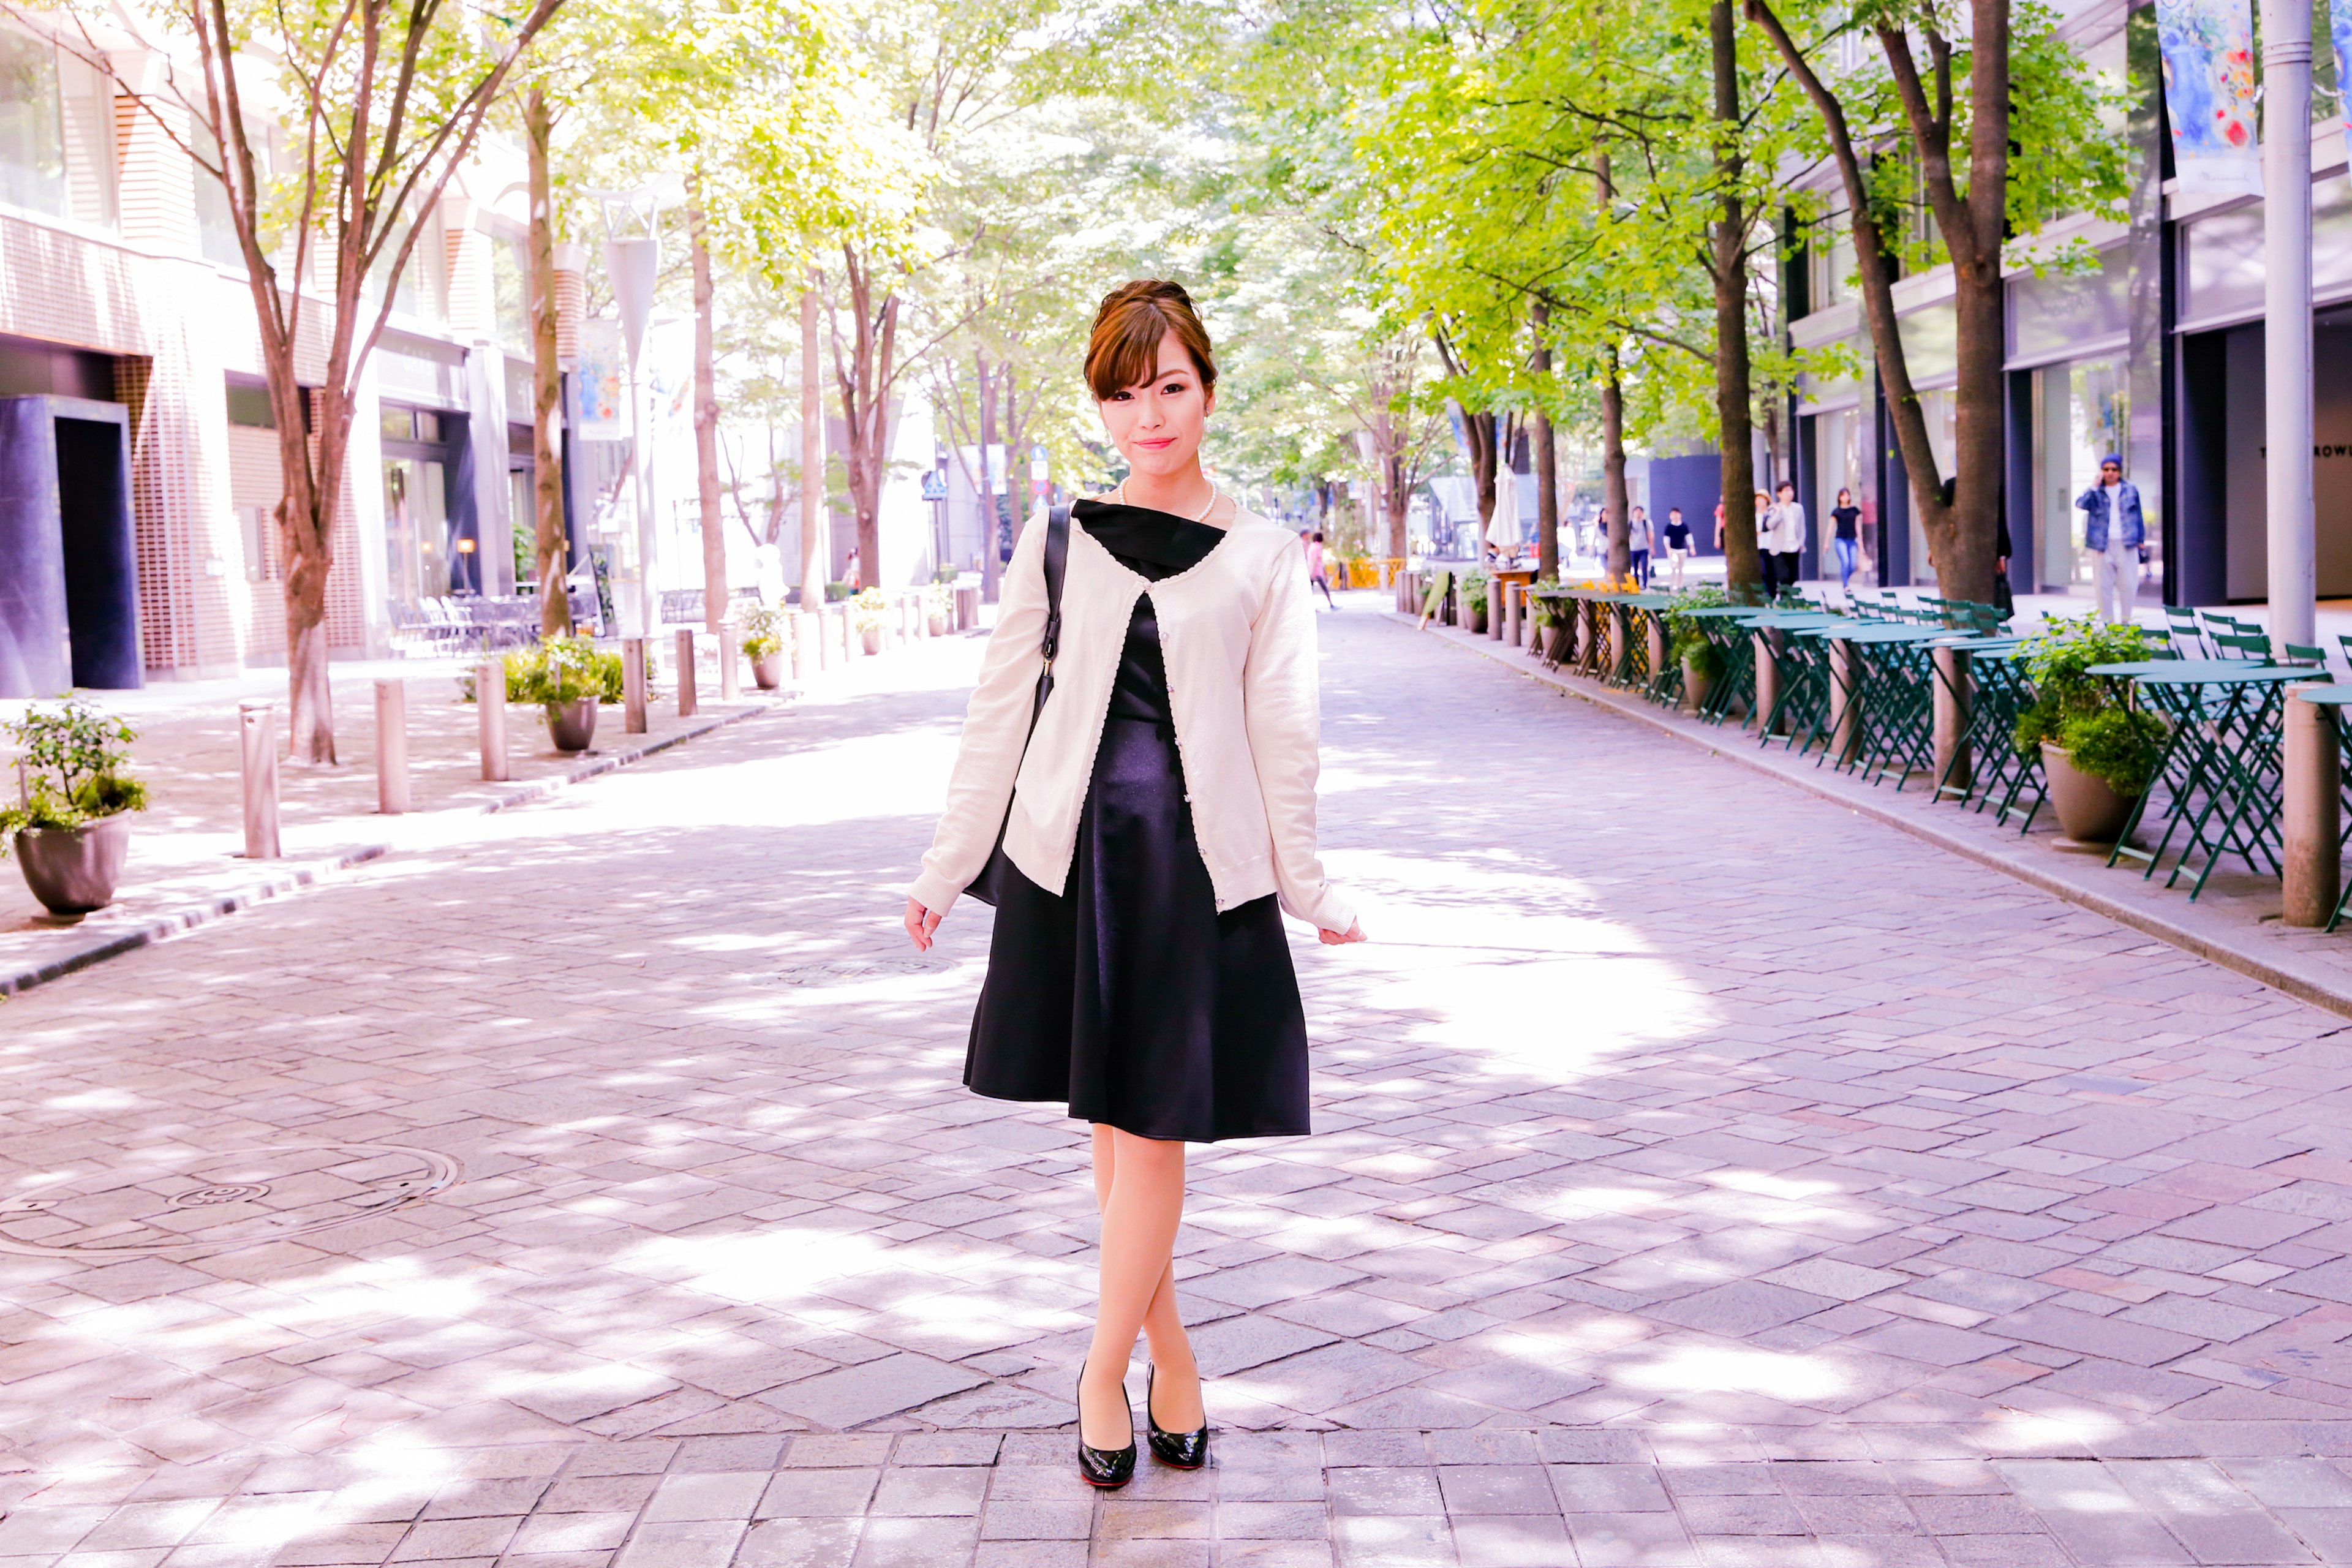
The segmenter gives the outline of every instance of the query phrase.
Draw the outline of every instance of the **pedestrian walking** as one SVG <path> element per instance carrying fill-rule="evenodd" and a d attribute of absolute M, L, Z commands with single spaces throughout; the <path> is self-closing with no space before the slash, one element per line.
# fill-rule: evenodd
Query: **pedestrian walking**
<path fill-rule="evenodd" d="M 1634 505 L 1630 510 L 1628 522 L 1628 542 L 1631 571 L 1638 586 L 1644 589 L 1649 586 L 1651 543 L 1650 529 L 1643 506 Z"/>
<path fill-rule="evenodd" d="M 1307 573 L 1311 586 L 1322 592 L 1328 607 L 1336 609 L 1328 581 L 1323 536 L 1320 531 L 1314 531 L 1306 540 L 1304 548 Z"/>
<path fill-rule="evenodd" d="M 1757 549 L 1764 595 L 1768 601 L 1776 598 L 1781 590 L 1795 586 L 1793 578 L 1781 578 L 1777 513 L 1768 495 L 1759 489 L 1752 496 Z"/>
<path fill-rule="evenodd" d="M 1858 567 L 1858 522 L 1860 509 L 1853 504 L 1850 489 L 1842 487 L 1837 492 L 1836 502 L 1831 513 L 1834 527 L 1832 544 L 1838 565 L 1842 593 L 1850 593 L 1851 581 Z"/>
<path fill-rule="evenodd" d="M 1670 507 L 1664 531 L 1664 541 L 1668 557 L 1671 590 L 1675 593 L 1683 592 L 1685 585 L 1685 563 L 1692 553 L 1690 528 L 1684 522 L 1680 507 Z"/>
<path fill-rule="evenodd" d="M 1777 488 L 1780 500 L 1776 504 L 1775 541 L 1780 556 L 1780 578 L 1784 587 L 1795 588 L 1800 579 L 1801 552 L 1809 538 L 1809 524 L 1804 508 L 1797 499 L 1794 482 L 1783 479 Z"/>
<path fill-rule="evenodd" d="M 2110 453 L 2102 458 L 2099 482 L 2078 497 L 2074 505 L 2086 513 L 2084 545 L 2095 556 L 2094 573 L 2099 616 L 2113 625 L 2131 621 L 2140 581 L 2140 555 L 2146 538 L 2141 500 L 2136 486 L 2123 477 L 2121 456 Z"/>
<path fill-rule="evenodd" d="M 1139 1331 L 1149 1342 L 1145 1428 L 1157 1458 L 1187 1469 L 1205 1463 L 1210 1435 L 1197 1364 L 1179 1312 L 1171 1261 L 1184 1200 L 1184 1142 L 1307 1133 L 1307 1037 L 1281 913 L 1312 922 L 1327 944 L 1363 940 L 1350 900 L 1327 879 L 1315 843 L 1318 729 L 1314 623 L 1300 541 L 1215 489 L 1198 462 L 1217 374 L 1210 342 L 1187 293 L 1174 282 L 1134 280 L 1104 298 L 1083 364 L 1103 426 L 1130 470 L 1112 494 L 1032 515 L 1016 546 L 949 786 L 948 805 L 904 910 L 908 934 L 922 951 L 964 890 L 997 905 L 987 973 L 971 1032 L 964 1083 L 991 1099 L 1062 1102 L 1091 1126 L 1093 1174 L 1101 1215 L 1097 1321 L 1078 1379 L 1077 1468 L 1096 1487 L 1126 1485 L 1138 1458 L 1125 1381 Z"/>

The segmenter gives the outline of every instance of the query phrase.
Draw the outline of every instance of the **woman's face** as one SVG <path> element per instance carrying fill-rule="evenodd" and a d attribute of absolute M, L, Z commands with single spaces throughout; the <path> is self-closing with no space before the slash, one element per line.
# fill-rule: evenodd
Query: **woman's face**
<path fill-rule="evenodd" d="M 1198 369 L 1181 342 L 1173 332 L 1164 334 L 1159 345 L 1157 373 L 1151 380 L 1118 391 L 1097 405 L 1108 435 L 1135 472 L 1156 476 L 1179 475 L 1195 466 L 1207 416 L 1213 408 L 1213 390 L 1203 388 Z"/>
<path fill-rule="evenodd" d="M 1843 488 L 1837 492 L 1837 502 L 1841 507 L 1852 504 L 1851 491 Z"/>

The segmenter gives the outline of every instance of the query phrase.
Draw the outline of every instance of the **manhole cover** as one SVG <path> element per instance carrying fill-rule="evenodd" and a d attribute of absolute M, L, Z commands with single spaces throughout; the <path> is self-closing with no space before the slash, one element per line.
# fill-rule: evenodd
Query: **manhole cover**
<path fill-rule="evenodd" d="M 459 1178 L 456 1161 L 427 1151 L 390 1144 L 281 1145 L 230 1152 L 178 1151 L 109 1172 L 70 1172 L 0 1200 L 0 1251 L 50 1257 L 117 1256 L 230 1248 L 270 1242 L 378 1215 L 445 1190 Z"/>
<path fill-rule="evenodd" d="M 941 973 L 954 969 L 954 961 L 935 954 L 903 958 L 848 958 L 817 961 L 782 969 L 763 977 L 763 984 L 786 986 L 829 985 Z"/>

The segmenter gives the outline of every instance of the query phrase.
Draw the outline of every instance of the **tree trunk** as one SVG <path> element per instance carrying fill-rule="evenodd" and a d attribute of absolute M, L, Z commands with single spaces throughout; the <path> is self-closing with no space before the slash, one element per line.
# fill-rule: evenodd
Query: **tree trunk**
<path fill-rule="evenodd" d="M 1001 367 L 1004 404 L 1005 481 L 1006 513 L 1016 537 L 1026 513 L 1020 504 L 1023 494 L 1023 482 L 1026 476 L 1026 459 L 1023 457 L 1024 426 L 1021 420 L 1016 388 L 1016 368 L 1010 359 Z"/>
<path fill-rule="evenodd" d="M 900 300 L 886 287 L 877 305 L 875 275 L 869 263 L 845 247 L 845 282 L 856 324 L 849 354 L 844 358 L 836 342 L 836 379 L 843 405 L 846 448 L 845 454 L 849 496 L 856 528 L 860 588 L 880 582 L 879 493 L 888 458 L 889 396 L 895 373 L 896 326 Z"/>
<path fill-rule="evenodd" d="M 996 603 L 1000 593 L 1002 563 L 1000 558 L 999 530 L 1003 523 L 993 484 L 1004 464 L 992 465 L 991 449 L 995 446 L 996 413 L 992 384 L 984 351 L 974 352 L 978 388 L 981 485 L 980 508 L 983 522 L 984 541 L 982 552 L 983 596 L 986 602 Z"/>
<path fill-rule="evenodd" d="M 1946 536 L 1934 552 L 1941 595 L 1989 605 L 1994 598 L 2005 463 L 2005 289 L 2001 274 L 2001 248 L 2005 233 L 2009 119 L 2010 0 L 1972 0 L 1970 174 L 1964 211 L 1970 232 L 1967 246 L 1954 247 L 1957 372 L 1955 446 L 1956 491 Z M 1937 203 L 1958 205 L 1947 174 Z"/>
<path fill-rule="evenodd" d="M 695 314 L 694 361 L 694 426 L 703 566 L 706 630 L 719 632 L 727 612 L 728 581 L 722 509 L 722 493 L 717 439 L 719 411 L 715 387 L 714 344 L 714 289 L 699 169 L 689 175 L 688 220 L 690 241 Z"/>
<path fill-rule="evenodd" d="M 1752 441 L 1752 390 L 1746 313 L 1746 244 L 1750 220 L 1738 190 L 1744 165 L 1738 141 L 1739 112 L 1737 47 L 1732 0 L 1713 0 L 1710 16 L 1715 112 L 1718 125 L 1716 164 L 1720 198 L 1710 258 L 1716 309 L 1716 388 L 1723 513 L 1719 542 L 1726 556 L 1727 582 L 1737 586 L 1761 582 L 1756 530 Z"/>
<path fill-rule="evenodd" d="M 1538 576 L 1556 582 L 1559 578 L 1557 460 L 1554 430 L 1548 412 L 1539 401 L 1532 414 L 1533 466 L 1537 481 Z M 1549 392 L 1553 361 L 1546 335 L 1550 307 L 1538 299 L 1532 307 L 1531 317 L 1535 341 L 1532 364 L 1539 381 L 1539 395 Z"/>
<path fill-rule="evenodd" d="M 820 302 L 814 277 L 802 296 L 801 459 L 801 603 L 803 610 L 814 610 L 823 605 L 830 568 L 820 354 Z"/>
<path fill-rule="evenodd" d="M 1493 412 L 1463 413 L 1462 421 L 1467 443 L 1478 514 L 1479 547 L 1474 552 L 1474 559 L 1483 559 L 1483 542 L 1496 503 L 1496 489 L 1497 472 L 1497 421 Z"/>
<path fill-rule="evenodd" d="M 1626 479 L 1626 457 L 1623 439 L 1623 407 L 1619 359 L 1613 345 L 1607 351 L 1601 395 L 1604 501 L 1607 530 L 1607 575 L 1612 584 L 1622 582 L 1631 569 L 1630 531 L 1630 496 Z"/>
<path fill-rule="evenodd" d="M 543 636 L 566 635 L 572 629 L 567 587 L 568 545 L 563 507 L 563 478 L 558 434 L 562 402 L 558 346 L 551 162 L 552 113 L 543 90 L 535 85 L 526 96 L 523 114 L 528 154 L 529 251 L 533 400 L 534 558 Z"/>

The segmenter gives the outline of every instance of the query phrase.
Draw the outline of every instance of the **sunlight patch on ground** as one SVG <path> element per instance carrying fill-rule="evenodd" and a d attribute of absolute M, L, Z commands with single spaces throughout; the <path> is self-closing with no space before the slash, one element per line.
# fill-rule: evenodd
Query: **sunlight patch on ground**
<path fill-rule="evenodd" d="M 1699 1394 L 1718 1392 L 1754 1394 L 1797 1405 L 1834 1396 L 1848 1389 L 1849 1380 L 1832 1362 L 1816 1354 L 1777 1352 L 1727 1344 L 1680 1345 L 1651 1358 L 1632 1360 L 1611 1368 L 1611 1380 L 1637 1389 L 1665 1394 Z"/>

